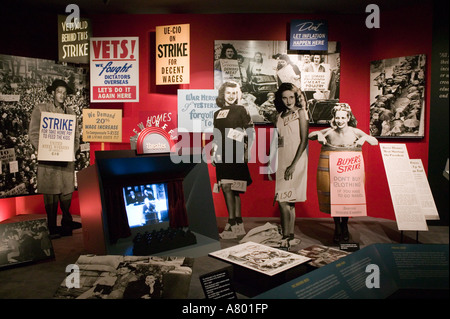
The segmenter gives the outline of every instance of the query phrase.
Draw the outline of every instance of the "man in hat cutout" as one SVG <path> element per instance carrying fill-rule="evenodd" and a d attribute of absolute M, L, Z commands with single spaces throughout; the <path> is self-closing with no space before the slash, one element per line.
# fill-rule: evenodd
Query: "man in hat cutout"
<path fill-rule="evenodd" d="M 75 189 L 75 179 L 74 172 L 75 162 L 43 161 L 38 161 L 37 184 L 37 192 L 43 194 L 45 208 L 47 215 L 47 221 L 50 234 L 50 238 L 54 239 L 63 236 L 68 236 L 72 235 L 72 230 L 81 227 L 80 223 L 74 222 L 69 210 L 72 198 L 72 194 Z M 37 151 L 39 144 L 39 136 L 41 116 L 41 112 L 46 112 L 75 115 L 75 112 L 64 104 L 68 94 L 73 94 L 73 90 L 64 80 L 56 79 L 51 86 L 47 87 L 47 92 L 52 95 L 52 103 L 44 103 L 36 105 L 32 113 L 29 128 L 29 137 L 32 145 Z M 74 153 L 79 149 L 79 133 L 77 123 L 75 126 L 75 138 Z M 58 202 L 61 208 L 62 214 L 61 226 L 57 227 L 57 220 Z"/>

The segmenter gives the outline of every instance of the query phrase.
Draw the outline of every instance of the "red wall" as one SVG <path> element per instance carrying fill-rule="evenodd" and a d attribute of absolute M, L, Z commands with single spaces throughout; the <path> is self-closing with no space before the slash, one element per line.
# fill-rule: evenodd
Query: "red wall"
<path fill-rule="evenodd" d="M 91 163 L 94 163 L 94 150 L 129 148 L 129 139 L 140 120 L 140 113 L 156 109 L 170 111 L 176 114 L 177 104 L 177 89 L 213 89 L 213 56 L 214 40 L 287 40 L 289 23 L 293 19 L 327 19 L 329 27 L 329 40 L 341 42 L 341 101 L 350 104 L 358 121 L 358 127 L 367 132 L 369 128 L 369 95 L 370 91 L 369 66 L 371 61 L 395 57 L 412 55 L 421 53 L 431 57 L 431 41 L 432 9 L 431 5 L 422 5 L 394 12 L 385 12 L 381 8 L 381 29 L 367 29 L 365 25 L 366 14 L 356 15 L 310 15 L 288 14 L 261 15 L 257 14 L 191 15 L 178 14 L 164 15 L 103 15 L 90 17 L 93 27 L 93 37 L 112 36 L 139 36 L 140 55 L 140 103 L 91 104 L 91 108 L 121 108 L 123 112 L 123 144 L 103 143 L 91 143 Z M 154 33 L 156 26 L 190 23 L 191 41 L 191 83 L 187 85 L 155 86 L 154 79 Z M 367 207 L 369 216 L 391 219 L 395 218 L 379 146 L 364 145 L 363 150 L 366 168 Z M 279 215 L 277 206 L 272 206 L 275 183 L 264 179 L 259 173 L 259 164 L 250 164 L 253 183 L 242 197 L 242 213 L 244 217 L 253 216 L 275 217 Z M 314 141 L 309 147 L 308 189 L 306 202 L 297 204 L 297 217 L 329 217 L 318 210 L 315 175 L 321 145 Z M 428 132 L 429 110 L 427 106 L 425 138 L 420 140 L 385 140 L 381 142 L 406 144 L 411 158 L 421 158 L 426 168 L 428 163 Z M 39 196 L 17 198 L 17 213 L 45 212 Z M 228 216 L 222 194 L 213 194 L 217 216 Z M 75 194 L 72 212 L 79 213 L 78 198 Z M 211 185 L 215 182 L 215 169 L 210 165 Z M 426 105 L 429 105 L 429 80 L 426 90 Z M 428 60 L 428 78 L 430 78 L 430 60 Z M 0 200 L 0 207 L 3 211 L 4 200 Z"/>

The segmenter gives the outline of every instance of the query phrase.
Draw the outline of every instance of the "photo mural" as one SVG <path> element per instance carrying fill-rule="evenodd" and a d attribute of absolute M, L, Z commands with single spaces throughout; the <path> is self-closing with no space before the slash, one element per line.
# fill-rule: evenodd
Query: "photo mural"
<path fill-rule="evenodd" d="M 47 89 L 55 79 L 63 80 L 73 89 L 74 93 L 66 97 L 65 106 L 75 111 L 80 133 L 82 124 L 82 109 L 89 107 L 87 73 L 86 69 L 65 64 L 59 64 L 54 61 L 24 57 L 4 55 L 0 55 L 0 198 L 37 194 L 37 152 L 30 142 L 28 130 L 32 111 L 39 104 L 52 102 L 52 95 L 48 93 Z M 89 145 L 82 142 L 82 134 L 80 134 L 80 147 L 75 156 L 75 174 L 89 165 Z"/>

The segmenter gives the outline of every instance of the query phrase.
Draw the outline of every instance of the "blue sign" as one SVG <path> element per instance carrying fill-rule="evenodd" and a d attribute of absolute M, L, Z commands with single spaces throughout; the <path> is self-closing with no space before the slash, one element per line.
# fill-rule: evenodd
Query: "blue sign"
<path fill-rule="evenodd" d="M 327 21 L 323 20 L 292 20 L 290 30 L 290 44 L 289 49 L 292 50 L 317 51 L 328 51 L 328 25 Z"/>

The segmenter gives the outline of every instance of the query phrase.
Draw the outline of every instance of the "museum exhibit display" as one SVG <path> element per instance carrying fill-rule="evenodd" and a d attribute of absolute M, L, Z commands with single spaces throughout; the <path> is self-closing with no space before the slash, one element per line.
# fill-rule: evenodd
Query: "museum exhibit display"
<path fill-rule="evenodd" d="M 18 266 L 22 266 L 41 261 L 50 260 L 55 257 L 53 246 L 50 239 L 46 219 L 37 219 L 28 221 L 9 223 L 0 223 L 0 268 L 8 268 Z"/>
<path fill-rule="evenodd" d="M 0 299 L 73 299 L 97 299 L 101 309 L 112 308 L 103 299 L 145 299 L 143 309 L 151 314 L 162 306 L 170 314 L 217 314 L 241 311 L 256 313 L 266 312 L 271 317 L 300 299 L 446 299 L 448 293 L 448 115 L 448 33 L 441 30 L 442 23 L 448 27 L 448 15 L 436 1 L 401 2 L 366 5 L 356 0 L 354 6 L 314 3 L 309 11 L 304 3 L 279 4 L 263 1 L 250 12 L 233 12 L 236 5 L 228 2 L 227 15 L 214 11 L 210 2 L 203 13 L 196 13 L 189 2 L 151 12 L 150 4 L 101 2 L 55 5 L 45 0 L 27 1 L 24 5 L 11 4 L 0 12 L 2 21 L 11 28 L 1 30 L 0 67 Z M 66 173 L 68 180 L 49 175 L 43 168 L 51 165 Z M 216 307 L 217 300 L 229 302 L 230 307 Z M 272 299 L 285 299 L 278 305 Z"/>
<path fill-rule="evenodd" d="M 133 251 L 142 254 L 162 253 L 183 254 L 183 249 L 188 249 L 184 253 L 194 256 L 217 249 L 219 246 L 217 229 L 212 198 L 207 199 L 207 193 L 211 194 L 206 163 L 176 163 L 172 162 L 170 154 L 165 153 L 151 154 L 136 154 L 136 150 L 95 152 L 96 164 L 78 173 L 80 201 L 85 247 L 91 253 L 133 255 Z"/>

